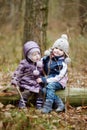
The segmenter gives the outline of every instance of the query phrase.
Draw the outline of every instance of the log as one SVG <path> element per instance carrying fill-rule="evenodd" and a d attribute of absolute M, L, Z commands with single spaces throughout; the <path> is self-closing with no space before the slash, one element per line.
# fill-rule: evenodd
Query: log
<path fill-rule="evenodd" d="M 76 88 L 72 87 L 72 88 L 67 87 L 65 90 L 61 90 L 56 92 L 56 96 L 57 95 L 62 98 L 62 99 L 64 102 L 68 102 L 70 105 L 75 106 L 86 106 L 87 104 L 87 88 Z"/>
<path fill-rule="evenodd" d="M 8 91 L 10 92 L 5 91 L 7 92 L 0 92 L 0 102 L 5 105 L 9 104 L 13 104 L 13 105 L 17 104 L 18 101 L 20 97 L 19 96 L 17 92 Z"/>
<path fill-rule="evenodd" d="M 5 105 L 10 104 L 14 105 L 18 104 L 19 101 L 21 97 L 20 96 L 16 88 L 10 87 L 6 87 L 1 90 L 0 91 L 0 102 Z M 32 94 L 29 98 L 28 102 L 29 100 L 28 105 L 30 105 L 31 103 L 31 106 L 33 102 L 34 104 L 34 100 L 32 99 L 34 99 L 34 95 Z"/>
<path fill-rule="evenodd" d="M 57 95 L 62 98 L 62 99 L 64 103 L 68 102 L 70 105 L 75 106 L 86 106 L 87 104 L 87 88 L 73 88 L 75 87 L 71 88 L 67 87 L 65 90 L 61 90 L 56 92 L 56 96 Z M 14 91 L 13 88 L 11 88 L 3 92 L 0 92 L 0 102 L 6 105 L 7 104 L 15 104 L 13 105 L 17 104 L 18 101 L 20 97 L 17 91 Z M 29 100 L 30 102 L 31 98 L 31 96 Z"/>

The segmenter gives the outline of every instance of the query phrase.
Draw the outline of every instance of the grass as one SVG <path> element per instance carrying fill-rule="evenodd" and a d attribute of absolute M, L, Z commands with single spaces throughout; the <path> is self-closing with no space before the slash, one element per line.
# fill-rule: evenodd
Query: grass
<path fill-rule="evenodd" d="M 4 109 L 1 109 L 0 112 L 0 128 L 3 130 L 9 130 L 9 128 L 13 130 L 35 130 L 33 129 L 38 130 L 63 130 L 61 129 L 66 130 L 71 130 L 77 128 L 77 130 L 82 129 L 80 130 L 85 130 L 86 124 L 85 118 L 83 118 L 83 115 L 85 115 L 84 113 L 82 116 L 82 113 L 78 112 L 77 113 L 72 110 L 67 113 L 59 113 L 59 114 L 55 112 L 52 112 L 48 114 L 41 114 L 40 111 L 35 109 L 36 108 L 31 107 L 27 109 L 22 109 L 24 110 L 13 107 L 15 108 L 12 108 L 4 107 Z M 80 125 L 79 123 L 80 121 Z"/>
<path fill-rule="evenodd" d="M 1 39 L 0 37 L 0 49 L 1 47 L 0 54 L 0 65 L 3 65 L 1 64 L 5 65 L 9 65 L 10 63 L 11 67 L 13 62 L 14 64 L 19 62 L 22 56 L 22 50 L 21 41 L 18 34 L 17 35 L 15 34 L 11 34 L 13 35 L 4 36 L 4 39 Z"/>
<path fill-rule="evenodd" d="M 33 107 L 31 110 L 31 108 L 26 111 L 24 110 L 15 109 L 9 110 L 7 113 L 5 110 L 5 113 L 0 112 L 2 116 L 1 118 L 0 116 L 0 120 L 2 120 L 2 125 L 3 123 L 2 128 L 5 130 L 9 130 L 9 128 L 13 130 L 30 130 L 28 129 L 33 130 L 51 130 L 55 128 L 55 130 L 59 129 L 60 130 L 65 127 L 66 124 L 62 122 L 57 114 L 55 113 L 44 115 L 39 113 L 39 111 L 36 111 Z M 3 120 L 3 116 L 5 117 Z"/>

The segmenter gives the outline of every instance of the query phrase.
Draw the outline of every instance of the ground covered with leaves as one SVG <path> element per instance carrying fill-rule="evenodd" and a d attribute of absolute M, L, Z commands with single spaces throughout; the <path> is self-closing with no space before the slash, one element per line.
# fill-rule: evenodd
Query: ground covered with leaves
<path fill-rule="evenodd" d="M 1 103 L 0 105 L 0 130 L 10 130 L 8 129 L 17 130 L 34 130 L 63 130 L 87 130 L 87 107 L 79 107 L 75 108 L 69 107 L 68 108 L 66 112 L 57 113 L 54 111 L 48 114 L 41 114 L 40 110 L 36 110 L 35 108 L 31 107 L 23 110 L 15 108 L 15 106 L 11 105 L 3 106 Z"/>
<path fill-rule="evenodd" d="M 87 106 L 83 106 L 83 105 L 77 107 L 73 107 L 69 104 L 66 105 L 66 110 L 65 112 L 57 113 L 56 114 L 55 110 L 48 114 L 43 114 L 33 106 L 29 107 L 26 109 L 20 110 L 22 109 L 18 109 L 17 105 L 15 105 L 9 104 L 5 105 L 1 103 L 0 104 L 0 130 L 10 130 L 8 129 L 15 130 L 30 130 L 63 130 L 87 130 Z M 69 80 L 68 85 L 71 87 L 87 87 L 87 74 L 86 76 L 87 70 L 82 69 L 81 71 L 78 71 L 70 68 L 69 73 Z M 7 70 L 0 73 L 0 95 L 3 90 L 4 87 L 8 87 L 8 86 L 10 83 L 11 78 L 12 74 L 12 72 L 8 70 Z"/>

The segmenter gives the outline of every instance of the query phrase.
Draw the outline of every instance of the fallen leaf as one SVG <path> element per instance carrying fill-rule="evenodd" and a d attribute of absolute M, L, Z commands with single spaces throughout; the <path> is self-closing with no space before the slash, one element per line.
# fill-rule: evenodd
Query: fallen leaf
<path fill-rule="evenodd" d="M 3 108 L 4 106 L 1 102 L 0 104 L 0 108 Z"/>
<path fill-rule="evenodd" d="M 4 112 L 5 118 L 12 118 L 11 115 L 11 113 L 9 112 Z"/>
<path fill-rule="evenodd" d="M 3 122 L 1 120 L 0 122 L 0 130 L 2 130 L 3 126 Z"/>

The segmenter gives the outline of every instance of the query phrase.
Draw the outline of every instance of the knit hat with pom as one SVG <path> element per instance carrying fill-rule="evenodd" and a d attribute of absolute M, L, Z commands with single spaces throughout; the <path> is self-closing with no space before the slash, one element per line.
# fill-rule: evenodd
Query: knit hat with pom
<path fill-rule="evenodd" d="M 55 41 L 52 48 L 58 48 L 65 52 L 66 56 L 67 55 L 69 51 L 69 47 L 68 36 L 66 34 L 62 34 L 60 38 Z"/>
<path fill-rule="evenodd" d="M 66 56 L 65 62 L 68 63 L 72 60 L 70 59 L 68 54 L 69 52 L 69 47 L 68 36 L 66 34 L 62 34 L 60 38 L 55 41 L 51 49 L 50 49 L 46 51 L 45 50 L 45 55 L 49 55 L 52 50 L 52 49 L 57 48 L 61 49 L 65 54 Z"/>
<path fill-rule="evenodd" d="M 40 49 L 37 43 L 33 41 L 27 41 L 24 45 L 24 49 L 23 47 L 24 50 L 24 52 L 25 58 L 29 52 L 30 54 L 36 51 L 38 51 L 40 54 Z"/>
<path fill-rule="evenodd" d="M 24 48 L 24 53 L 26 60 L 27 58 L 30 59 L 32 62 L 32 53 L 37 52 L 38 52 L 40 53 L 40 49 L 38 44 L 36 42 L 32 41 L 27 41 L 24 45 L 24 46 L 23 50 Z M 33 72 L 34 75 L 39 75 L 39 71 L 38 71 L 37 67 L 42 67 L 43 66 L 42 61 L 37 61 L 36 66 L 36 68 Z M 34 61 L 33 60 L 33 62 L 34 62 Z"/>

